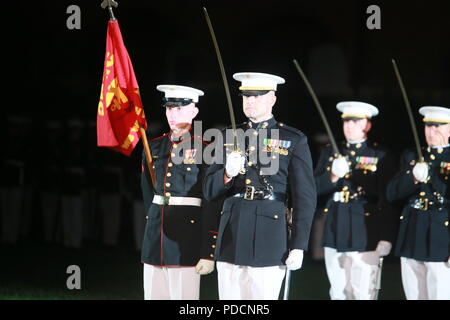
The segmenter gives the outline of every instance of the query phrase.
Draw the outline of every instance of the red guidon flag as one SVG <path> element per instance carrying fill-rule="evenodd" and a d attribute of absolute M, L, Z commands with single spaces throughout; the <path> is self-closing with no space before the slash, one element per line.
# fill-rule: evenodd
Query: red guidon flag
<path fill-rule="evenodd" d="M 105 60 L 100 99 L 98 107 L 97 122 L 97 145 L 101 147 L 108 147 L 123 154 L 129 156 L 139 141 L 140 136 L 139 127 L 146 129 L 147 125 L 137 82 L 129 56 L 123 41 L 117 19 L 108 23 Z"/>

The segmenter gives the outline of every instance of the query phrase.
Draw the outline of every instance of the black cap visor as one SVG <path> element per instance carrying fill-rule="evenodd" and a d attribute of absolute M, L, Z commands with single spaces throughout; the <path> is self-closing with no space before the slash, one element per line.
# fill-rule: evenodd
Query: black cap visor
<path fill-rule="evenodd" d="M 240 92 L 241 97 L 242 96 L 259 96 L 267 94 L 270 90 L 244 90 Z"/>
<path fill-rule="evenodd" d="M 180 107 L 188 105 L 192 103 L 193 103 L 193 99 L 183 98 L 163 98 L 163 107 L 169 107 L 171 106 L 176 107 Z"/>

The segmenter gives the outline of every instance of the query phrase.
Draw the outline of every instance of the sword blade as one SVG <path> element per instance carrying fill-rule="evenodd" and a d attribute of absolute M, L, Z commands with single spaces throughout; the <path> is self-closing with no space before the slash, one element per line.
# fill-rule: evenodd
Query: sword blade
<path fill-rule="evenodd" d="M 379 292 L 381 288 L 381 279 L 383 264 L 384 259 L 385 258 L 381 257 L 379 259 L 378 269 L 375 281 L 376 281 L 375 286 L 376 291 L 375 295 L 374 300 L 378 300 Z"/>
<path fill-rule="evenodd" d="M 286 269 L 286 273 L 285 278 L 284 289 L 283 300 L 289 300 L 290 281 L 291 279 L 291 272 L 287 267 Z"/>
<path fill-rule="evenodd" d="M 226 95 L 229 111 L 230 119 L 233 131 L 234 139 L 233 143 L 234 147 L 234 151 L 238 151 L 237 135 L 236 130 L 236 124 L 234 112 L 231 98 L 227 79 L 224 66 L 217 40 L 215 34 L 207 9 L 203 6 L 204 13 L 213 42 L 220 69 Z"/>
<path fill-rule="evenodd" d="M 330 127 L 326 117 L 324 113 L 320 103 L 311 85 L 296 59 L 293 60 L 293 61 L 296 68 L 306 85 L 309 92 L 313 99 L 315 105 L 319 113 L 331 142 L 332 147 L 336 155 L 340 156 L 340 153 L 336 143 L 336 141 Z"/>
<path fill-rule="evenodd" d="M 417 130 L 413 115 L 411 109 L 410 102 L 405 89 L 402 78 L 399 71 L 396 61 L 393 58 L 392 61 L 395 73 L 400 86 L 400 87 L 403 97 L 409 118 L 412 129 L 415 142 L 418 156 L 420 162 L 424 162 L 424 158 L 421 149 Z"/>

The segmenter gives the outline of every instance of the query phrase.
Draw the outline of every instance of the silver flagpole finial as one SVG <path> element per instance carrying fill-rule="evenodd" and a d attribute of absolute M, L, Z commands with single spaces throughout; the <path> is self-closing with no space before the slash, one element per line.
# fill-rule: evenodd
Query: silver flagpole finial
<path fill-rule="evenodd" d="M 118 4 L 116 1 L 112 0 L 104 0 L 103 2 L 102 0 L 101 6 L 103 9 L 108 8 L 109 13 L 110 17 L 110 20 L 116 20 L 116 19 L 113 12 L 112 7 L 118 8 Z"/>

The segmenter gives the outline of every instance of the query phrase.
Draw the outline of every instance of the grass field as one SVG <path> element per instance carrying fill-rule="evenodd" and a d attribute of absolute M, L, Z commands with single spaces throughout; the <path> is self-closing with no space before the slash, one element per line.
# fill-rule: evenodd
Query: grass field
<path fill-rule="evenodd" d="M 69 250 L 57 245 L 46 245 L 41 243 L 21 242 L 14 246 L 0 246 L 1 261 L 0 268 L 0 300 L 9 300 L 105 300 L 112 299 L 143 300 L 142 279 L 142 266 L 140 262 L 140 254 L 130 246 L 124 245 L 112 248 L 103 246 L 93 243 L 85 245 L 81 250 Z M 305 259 L 304 266 L 301 270 L 292 273 L 290 299 L 297 300 L 329 300 L 328 294 L 329 286 L 323 262 L 316 262 Z M 404 296 L 401 284 L 399 259 L 391 258 L 385 262 L 382 281 L 382 289 L 379 295 L 380 300 L 403 300 Z M 217 285 L 217 275 L 215 271 L 210 275 L 202 277 L 201 292 L 201 300 L 218 300 Z M 69 276 L 66 271 L 69 265 L 78 265 L 81 270 L 81 290 L 69 290 L 66 286 L 66 281 Z"/>

